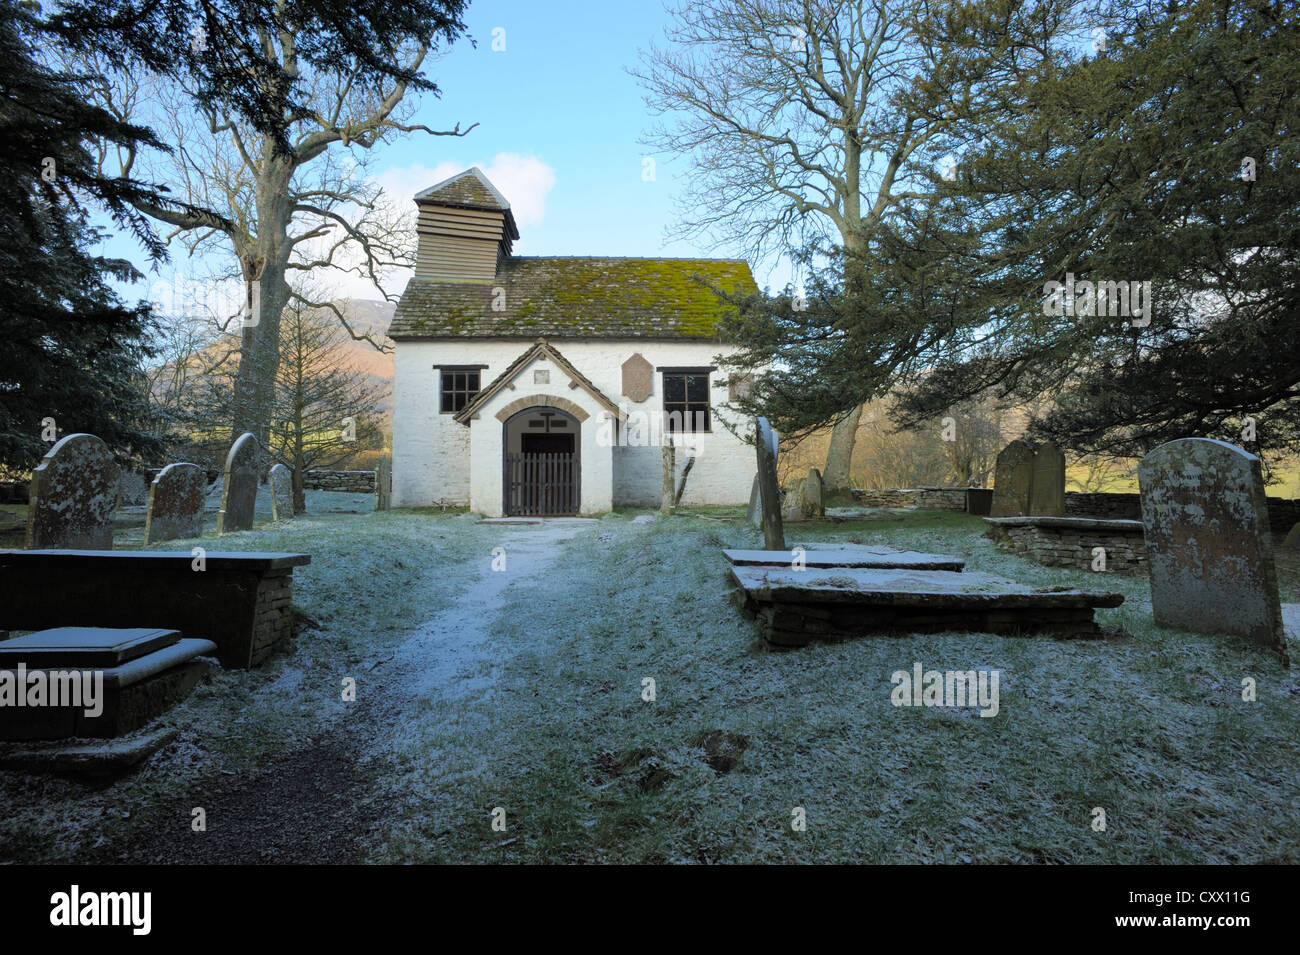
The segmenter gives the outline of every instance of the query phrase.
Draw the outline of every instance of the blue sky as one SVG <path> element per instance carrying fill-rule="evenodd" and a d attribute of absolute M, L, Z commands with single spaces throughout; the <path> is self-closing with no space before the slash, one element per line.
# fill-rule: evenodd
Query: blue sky
<path fill-rule="evenodd" d="M 654 154 L 641 141 L 653 123 L 637 80 L 626 71 L 638 63 L 638 51 L 662 40 L 667 14 L 659 0 L 511 2 L 487 0 L 470 4 L 466 21 L 476 46 L 463 39 L 426 68 L 442 90 L 439 98 L 424 94 L 411 121 L 439 129 L 480 124 L 462 139 L 416 133 L 381 146 L 375 152 L 371 174 L 402 202 L 450 173 L 479 164 L 512 203 L 521 232 L 517 255 L 737 256 L 735 248 L 710 249 L 707 242 L 666 241 L 665 234 L 689 164 L 683 159 L 655 155 L 655 181 L 643 179 L 643 159 Z M 784 285 L 784 274 L 755 267 L 758 283 Z M 143 263 L 143 254 L 117 240 L 109 244 L 112 251 Z M 336 293 L 378 298 L 358 283 L 337 287 Z M 172 253 L 175 269 L 188 271 L 183 247 Z M 494 36 L 504 41 L 505 50 L 493 50 Z M 406 279 L 403 275 L 389 291 L 399 292 Z M 148 283 L 136 287 L 136 295 L 144 293 Z"/>

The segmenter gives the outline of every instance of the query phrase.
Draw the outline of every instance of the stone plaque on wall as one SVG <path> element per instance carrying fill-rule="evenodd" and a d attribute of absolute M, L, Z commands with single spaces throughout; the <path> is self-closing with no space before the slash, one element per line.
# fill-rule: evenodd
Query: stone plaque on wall
<path fill-rule="evenodd" d="M 636 353 L 622 364 L 622 394 L 632 401 L 637 403 L 647 400 L 653 393 L 653 366 L 640 353 Z"/>
<path fill-rule="evenodd" d="M 728 381 L 728 401 L 733 402 L 739 398 L 746 397 L 752 393 L 754 381 L 753 373 L 732 374 Z"/>

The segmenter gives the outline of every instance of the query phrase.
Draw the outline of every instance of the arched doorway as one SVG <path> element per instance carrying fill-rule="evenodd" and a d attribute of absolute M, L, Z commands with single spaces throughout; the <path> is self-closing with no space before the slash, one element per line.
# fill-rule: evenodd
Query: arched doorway
<path fill-rule="evenodd" d="M 503 513 L 508 516 L 575 516 L 580 510 L 581 445 L 579 420 L 568 412 L 549 405 L 538 405 L 518 411 L 503 422 Z"/>

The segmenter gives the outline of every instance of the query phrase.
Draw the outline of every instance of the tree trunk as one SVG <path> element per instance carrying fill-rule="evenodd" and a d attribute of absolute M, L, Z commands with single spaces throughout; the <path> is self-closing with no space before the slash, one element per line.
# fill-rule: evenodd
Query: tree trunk
<path fill-rule="evenodd" d="M 851 486 L 851 463 L 856 439 L 856 435 L 864 407 L 861 404 L 834 425 L 823 474 L 824 488 L 828 494 L 847 494 Z"/>
<path fill-rule="evenodd" d="M 290 292 L 286 277 L 286 268 L 291 250 L 287 237 L 292 212 L 288 195 L 293 168 L 286 158 L 277 159 L 267 153 L 256 189 L 258 234 L 252 241 L 237 244 L 236 251 L 242 266 L 246 289 L 246 311 L 242 331 L 240 359 L 234 390 L 234 435 L 249 431 L 257 437 L 267 468 L 276 375 L 279 367 L 280 323 Z"/>
<path fill-rule="evenodd" d="M 305 513 L 305 466 L 301 452 L 296 452 L 295 457 L 292 478 L 293 506 L 295 514 Z"/>
<path fill-rule="evenodd" d="M 859 263 L 854 256 L 863 247 L 860 184 L 862 146 L 852 126 L 846 120 L 845 163 L 844 226 L 840 234 L 845 252 L 843 284 L 844 294 L 849 297 L 856 295 L 860 285 Z M 865 406 L 859 405 L 835 424 L 828 449 L 823 475 L 824 499 L 839 498 L 841 502 L 851 489 L 851 467 L 858 427 Z"/>

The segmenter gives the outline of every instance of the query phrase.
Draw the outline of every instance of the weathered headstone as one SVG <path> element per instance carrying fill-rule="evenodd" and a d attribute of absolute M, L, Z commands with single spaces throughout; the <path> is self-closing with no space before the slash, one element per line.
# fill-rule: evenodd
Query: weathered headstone
<path fill-rule="evenodd" d="M 799 480 L 785 490 L 782 499 L 782 518 L 784 523 L 801 522 L 805 519 L 803 507 L 803 481 Z"/>
<path fill-rule="evenodd" d="M 801 508 L 803 515 L 808 518 L 824 517 L 825 513 L 822 477 L 818 469 L 812 468 L 803 483 L 801 493 Z"/>
<path fill-rule="evenodd" d="M 278 463 L 270 468 L 270 478 L 272 505 L 272 519 L 278 522 L 292 519 L 294 515 L 292 480 L 292 470 L 286 466 Z"/>
<path fill-rule="evenodd" d="M 119 482 L 119 506 L 142 506 L 147 504 L 147 497 L 149 490 L 149 483 L 144 475 L 136 470 L 126 469 L 121 471 Z"/>
<path fill-rule="evenodd" d="M 756 419 L 756 449 L 761 502 L 762 526 L 766 550 L 785 549 L 781 508 L 781 499 L 779 481 L 777 473 L 777 458 L 780 438 L 764 416 Z"/>
<path fill-rule="evenodd" d="M 258 445 L 254 435 L 246 432 L 233 443 L 225 463 L 221 503 L 218 519 L 218 534 L 251 529 L 253 525 L 254 512 L 258 482 Z"/>
<path fill-rule="evenodd" d="M 1285 660 L 1286 647 L 1260 459 L 1238 447 L 1215 439 L 1189 438 L 1172 441 L 1155 448 L 1141 460 L 1138 469 L 1154 618 L 1157 625 L 1199 632 L 1225 632 L 1241 635 L 1278 651 Z"/>
<path fill-rule="evenodd" d="M 757 528 L 762 528 L 760 479 L 757 472 L 752 483 L 751 493 L 746 515 L 747 521 Z"/>
<path fill-rule="evenodd" d="M 1028 514 L 1033 471 L 1034 449 L 1028 442 L 1018 439 L 1009 443 L 998 456 L 996 461 L 993 499 L 989 515 L 996 517 L 1023 516 Z"/>
<path fill-rule="evenodd" d="M 145 527 L 145 543 L 181 538 L 194 538 L 201 534 L 204 503 L 207 489 L 206 475 L 201 467 L 191 463 L 175 463 L 162 468 L 150 486 Z"/>
<path fill-rule="evenodd" d="M 74 549 L 107 550 L 113 547 L 113 518 L 119 492 L 120 471 L 107 445 L 95 435 L 80 433 L 65 436 L 52 446 L 32 474 L 26 543 L 28 549 Z"/>
<path fill-rule="evenodd" d="M 1065 455 L 1055 445 L 1048 443 L 1040 446 L 1035 451 L 1031 473 L 1031 483 L 1028 515 L 1037 516 L 1065 517 Z"/>
<path fill-rule="evenodd" d="M 377 463 L 376 472 L 376 510 L 388 510 L 391 506 L 391 491 L 392 483 L 391 460 L 388 456 L 382 456 Z"/>
<path fill-rule="evenodd" d="M 1297 522 L 1289 531 L 1284 541 L 1284 547 L 1289 550 L 1300 549 L 1300 522 Z"/>

